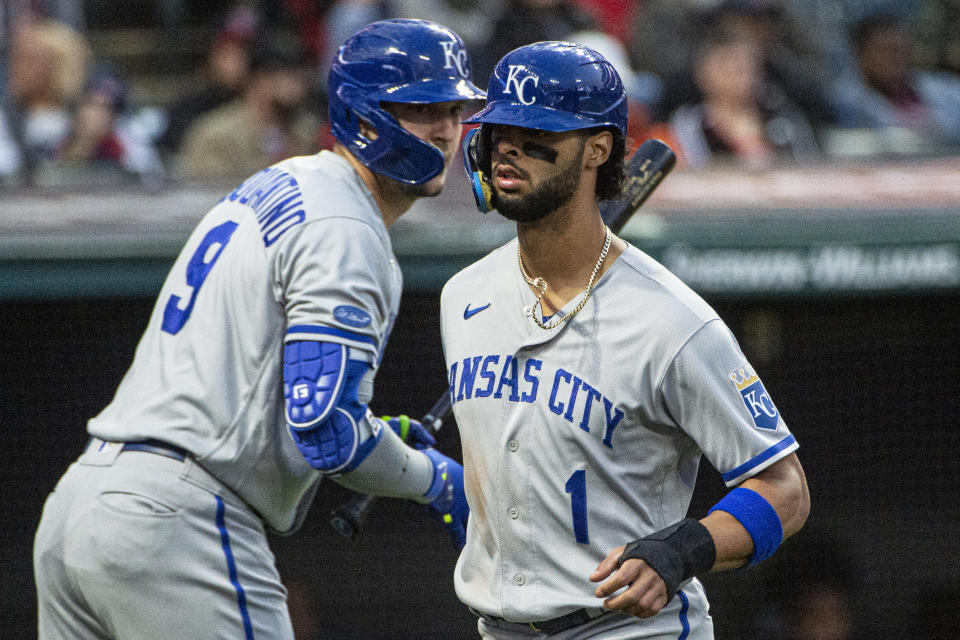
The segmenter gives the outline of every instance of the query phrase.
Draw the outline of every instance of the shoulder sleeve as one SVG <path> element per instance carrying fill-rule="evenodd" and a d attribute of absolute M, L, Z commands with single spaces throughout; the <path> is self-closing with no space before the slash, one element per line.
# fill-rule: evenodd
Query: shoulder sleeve
<path fill-rule="evenodd" d="M 391 250 L 367 223 L 351 218 L 326 218 L 307 224 L 284 244 L 277 257 L 277 278 L 287 323 L 286 340 L 320 340 L 339 343 L 368 352 L 374 360 L 378 359 L 390 330 L 396 312 L 402 280 Z"/>
<path fill-rule="evenodd" d="M 720 319 L 709 321 L 683 345 L 666 371 L 661 386 L 661 392 L 667 408 L 677 423 L 698 445 L 729 486 L 733 486 L 754 475 L 797 449 L 798 445 L 765 387 L 740 350 L 733 335 Z"/>

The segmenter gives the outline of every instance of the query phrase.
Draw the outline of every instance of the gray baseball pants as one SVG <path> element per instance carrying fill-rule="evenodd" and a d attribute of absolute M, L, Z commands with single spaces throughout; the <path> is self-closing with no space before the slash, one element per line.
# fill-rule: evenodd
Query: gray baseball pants
<path fill-rule="evenodd" d="M 182 461 L 148 452 L 120 450 L 119 444 L 96 441 L 70 467 L 46 501 L 34 544 L 34 567 L 38 599 L 38 640 L 67 639 L 214 639 L 293 638 L 286 597 L 261 521 L 236 495 L 188 458 Z"/>

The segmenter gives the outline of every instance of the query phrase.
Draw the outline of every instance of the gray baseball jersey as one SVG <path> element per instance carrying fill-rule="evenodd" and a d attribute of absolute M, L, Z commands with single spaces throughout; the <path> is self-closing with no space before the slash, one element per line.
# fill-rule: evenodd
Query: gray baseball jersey
<path fill-rule="evenodd" d="M 736 485 L 797 449 L 798 445 L 726 326 L 709 305 L 652 258 L 631 245 L 610 267 L 579 314 L 549 332 L 535 325 L 531 313 L 535 298 L 518 269 L 516 239 L 455 275 L 445 286 L 441 298 L 442 334 L 454 412 L 462 439 L 466 493 L 471 509 L 466 546 L 456 566 L 455 583 L 459 599 L 478 612 L 521 623 L 549 619 L 582 608 L 601 608 L 588 577 L 611 549 L 677 522 L 687 514 L 702 452 L 730 485 Z M 635 621 L 639 638 L 710 627 L 703 588 L 695 578 L 656 617 Z M 581 300 L 578 296 L 562 310 L 568 313 Z"/>
<path fill-rule="evenodd" d="M 130 368 L 109 405 L 89 423 L 89 433 L 108 441 L 162 440 L 190 451 L 200 465 L 237 493 L 279 532 L 293 528 L 320 476 L 306 461 L 289 436 L 284 411 L 282 364 L 284 340 L 321 340 L 348 345 L 351 358 L 367 360 L 375 369 L 398 310 L 403 280 L 384 224 L 371 193 L 346 160 L 326 150 L 316 155 L 288 159 L 251 177 L 217 204 L 201 221 L 170 271 Z M 360 403 L 367 404 L 372 393 L 373 369 L 360 392 Z"/>

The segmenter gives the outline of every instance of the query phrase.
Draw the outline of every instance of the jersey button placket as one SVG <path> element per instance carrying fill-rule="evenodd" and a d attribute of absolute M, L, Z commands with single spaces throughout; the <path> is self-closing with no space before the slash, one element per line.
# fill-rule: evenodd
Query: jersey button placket
<path fill-rule="evenodd" d="M 535 555 L 531 546 L 531 512 L 529 506 L 531 465 L 520 444 L 525 442 L 524 430 L 529 420 L 527 413 L 533 410 L 532 403 L 508 403 L 504 402 L 502 421 L 510 427 L 504 430 L 497 452 L 499 461 L 498 486 L 499 490 L 497 516 L 501 533 L 500 558 L 504 579 L 503 610 L 505 617 L 518 617 L 537 604 L 532 600 L 536 597 L 535 580 L 537 570 Z M 516 349 L 513 357 L 522 362 L 525 354 Z M 519 370 L 522 378 L 524 367 L 521 363 Z"/>

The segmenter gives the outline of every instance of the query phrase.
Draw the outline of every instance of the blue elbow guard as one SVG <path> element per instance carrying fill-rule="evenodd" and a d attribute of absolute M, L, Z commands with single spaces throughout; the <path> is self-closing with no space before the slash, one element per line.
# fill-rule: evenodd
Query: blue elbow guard
<path fill-rule="evenodd" d="M 359 422 L 365 418 L 366 406 L 360 404 L 357 396 L 359 383 L 370 367 L 366 362 L 349 360 L 347 354 L 348 348 L 340 344 L 314 341 L 293 341 L 284 346 L 284 391 L 287 421 L 294 440 L 303 455 L 314 468 L 328 474 L 344 472 L 356 466 L 375 445 L 376 436 L 360 443 Z"/>

